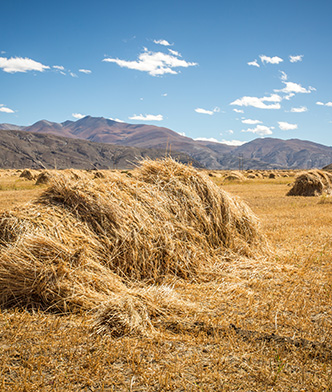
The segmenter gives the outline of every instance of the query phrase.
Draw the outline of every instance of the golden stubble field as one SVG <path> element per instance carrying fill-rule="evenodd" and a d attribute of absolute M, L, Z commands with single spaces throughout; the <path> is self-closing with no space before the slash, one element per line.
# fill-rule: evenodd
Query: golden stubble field
<path fill-rule="evenodd" d="M 262 230 L 267 237 L 269 250 L 264 256 L 226 260 L 218 265 L 218 269 L 204 279 L 185 280 L 174 277 L 167 282 L 181 298 L 196 304 L 197 308 L 184 309 L 180 319 L 170 314 L 157 333 L 149 335 L 113 337 L 108 334 L 97 334 L 92 331 L 89 312 L 60 314 L 36 309 L 2 308 L 0 315 L 0 389 L 4 391 L 227 391 L 332 391 L 332 262 L 332 204 L 327 197 L 285 197 L 293 177 L 259 178 L 242 181 L 223 181 L 224 174 L 213 173 L 212 180 L 232 195 L 240 196 L 260 219 Z M 48 185 L 34 185 L 34 181 L 19 178 L 15 171 L 1 171 L 0 184 L 0 212 L 22 205 L 38 196 L 46 189 Z"/>

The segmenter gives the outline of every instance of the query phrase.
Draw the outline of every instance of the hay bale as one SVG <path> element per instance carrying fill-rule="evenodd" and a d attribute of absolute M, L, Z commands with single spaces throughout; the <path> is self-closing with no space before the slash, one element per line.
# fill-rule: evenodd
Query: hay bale
<path fill-rule="evenodd" d="M 33 180 L 35 179 L 35 175 L 34 174 L 31 170 L 27 169 L 25 169 L 20 175 L 19 177 L 22 178 L 24 178 L 28 180 Z"/>
<path fill-rule="evenodd" d="M 293 186 L 287 194 L 287 196 L 316 196 L 321 195 L 324 193 L 328 194 L 331 193 L 331 184 L 332 176 L 328 173 L 316 170 L 300 174 L 296 179 Z"/>
<path fill-rule="evenodd" d="M 99 182 L 79 180 L 75 181 L 67 177 L 54 177 L 51 185 L 40 198 L 25 207 L 0 215 L 0 302 L 2 306 L 20 305 L 55 310 L 62 312 L 85 310 L 95 312 L 96 317 L 94 326 L 98 332 L 108 331 L 113 334 L 149 334 L 167 313 L 180 312 L 190 305 L 170 291 L 161 290 L 154 285 L 161 284 L 170 275 L 189 280 L 198 279 L 201 274 L 215 267 L 218 260 L 257 255 L 263 252 L 266 246 L 264 236 L 260 233 L 258 221 L 249 208 L 239 200 L 232 197 L 212 182 L 206 174 L 167 158 L 162 161 L 145 160 L 129 177 L 114 172 L 106 181 Z"/>
<path fill-rule="evenodd" d="M 249 179 L 256 179 L 256 175 L 254 174 L 248 174 L 247 177 Z"/>
<path fill-rule="evenodd" d="M 46 171 L 42 171 L 37 177 L 37 181 L 36 179 L 35 185 L 41 185 L 48 184 L 50 181 L 52 177 L 50 173 Z"/>
<path fill-rule="evenodd" d="M 268 177 L 268 178 L 273 179 L 277 178 L 276 177 L 276 174 L 274 173 L 270 173 Z"/>
<path fill-rule="evenodd" d="M 232 171 L 231 173 L 224 178 L 224 180 L 229 181 L 239 181 L 241 182 L 246 180 L 246 178 L 241 172 L 237 171 Z"/>

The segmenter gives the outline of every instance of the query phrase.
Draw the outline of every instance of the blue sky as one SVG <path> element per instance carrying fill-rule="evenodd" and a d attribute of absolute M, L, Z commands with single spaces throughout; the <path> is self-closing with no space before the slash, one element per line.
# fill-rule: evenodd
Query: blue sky
<path fill-rule="evenodd" d="M 161 2 L 151 1 L 68 1 L 12 0 L 1 3 L 0 62 L 0 123 L 29 125 L 41 119 L 60 122 L 86 115 L 101 116 L 131 123 L 147 123 L 169 128 L 193 138 L 205 138 L 237 144 L 260 137 L 297 138 L 331 145 L 332 119 L 332 53 L 330 44 L 332 36 L 332 2 L 328 0 L 290 0 L 272 1 L 264 0 L 200 1 L 190 0 Z"/>

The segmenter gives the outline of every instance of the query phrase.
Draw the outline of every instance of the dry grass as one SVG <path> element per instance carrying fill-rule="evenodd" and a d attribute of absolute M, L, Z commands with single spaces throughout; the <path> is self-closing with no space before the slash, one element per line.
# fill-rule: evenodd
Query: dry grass
<path fill-rule="evenodd" d="M 39 310 L 4 309 L 0 315 L 1 351 L 1 390 L 25 391 L 46 391 L 81 390 L 152 391 L 182 390 L 195 391 L 329 391 L 332 386 L 331 345 L 332 301 L 332 271 L 330 259 L 332 248 L 331 209 L 329 204 L 320 204 L 316 198 L 285 197 L 288 178 L 278 177 L 272 181 L 259 179 L 240 183 L 228 183 L 222 188 L 243 198 L 260 218 L 265 232 L 275 252 L 268 258 L 250 258 L 242 256 L 221 259 L 200 279 L 188 280 L 167 274 L 163 285 L 150 287 L 144 282 L 119 282 L 118 295 L 112 294 L 103 285 L 103 278 L 99 280 L 108 299 L 98 307 L 99 316 L 110 322 L 115 314 L 136 316 L 131 320 L 113 319 L 114 324 L 100 323 L 108 330 L 123 328 L 125 332 L 138 320 L 138 329 L 145 323 L 147 329 L 159 331 L 138 337 L 131 335 L 114 339 L 109 334 L 91 335 L 91 324 L 96 321 L 94 312 L 85 313 L 79 301 L 83 298 L 75 298 L 79 311 L 62 316 Z M 53 263 L 52 271 L 61 274 L 61 282 L 71 282 L 74 290 L 77 282 L 71 280 L 75 272 L 64 270 L 56 254 L 49 258 L 52 247 L 47 237 L 45 246 L 48 261 Z M 68 252 L 69 244 L 59 250 L 78 268 L 77 263 L 83 255 Z M 58 295 L 62 286 L 54 289 L 52 275 L 47 275 L 51 279 L 43 283 L 49 287 L 48 296 Z M 87 227 L 87 222 L 81 222 L 77 228 L 76 236 Z M 123 312 L 111 312 L 114 305 Z M 65 230 L 67 222 L 62 222 L 60 231 Z M 220 181 L 218 172 L 213 180 Z"/>

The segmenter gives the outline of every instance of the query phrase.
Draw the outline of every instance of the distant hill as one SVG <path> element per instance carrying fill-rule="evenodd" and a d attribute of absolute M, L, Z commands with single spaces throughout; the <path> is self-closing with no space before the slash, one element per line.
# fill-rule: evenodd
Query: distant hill
<path fill-rule="evenodd" d="M 0 124 L 0 129 L 17 129 L 40 134 L 55 135 L 77 140 L 81 139 L 100 143 L 120 145 L 146 149 L 151 148 L 166 151 L 176 151 L 191 157 L 190 159 L 197 161 L 201 166 L 211 169 L 239 169 L 239 162 L 243 162 L 243 169 L 280 169 L 284 168 L 297 169 L 303 169 L 320 168 L 332 163 L 332 147 L 298 139 L 284 140 L 272 138 L 264 138 L 256 139 L 241 146 L 237 147 L 219 143 L 195 140 L 181 135 L 167 128 L 144 124 L 138 125 L 119 122 L 101 117 L 87 116 L 74 122 L 69 120 L 62 123 L 58 123 L 42 120 L 28 127 L 22 127 L 9 124 Z"/>
<path fill-rule="evenodd" d="M 24 131 L 16 131 L 0 130 L 0 168 L 31 168 L 38 169 L 42 168 L 51 169 L 55 168 L 60 169 L 72 168 L 81 169 L 127 169 L 132 168 L 140 160 L 144 158 L 162 158 L 166 152 L 155 149 L 149 149 L 121 146 L 90 142 L 85 140 L 66 138 L 50 134 L 29 133 Z M 174 152 L 173 157 L 183 163 L 187 163 L 192 162 L 194 166 L 201 167 L 199 163 L 186 154 Z"/>

